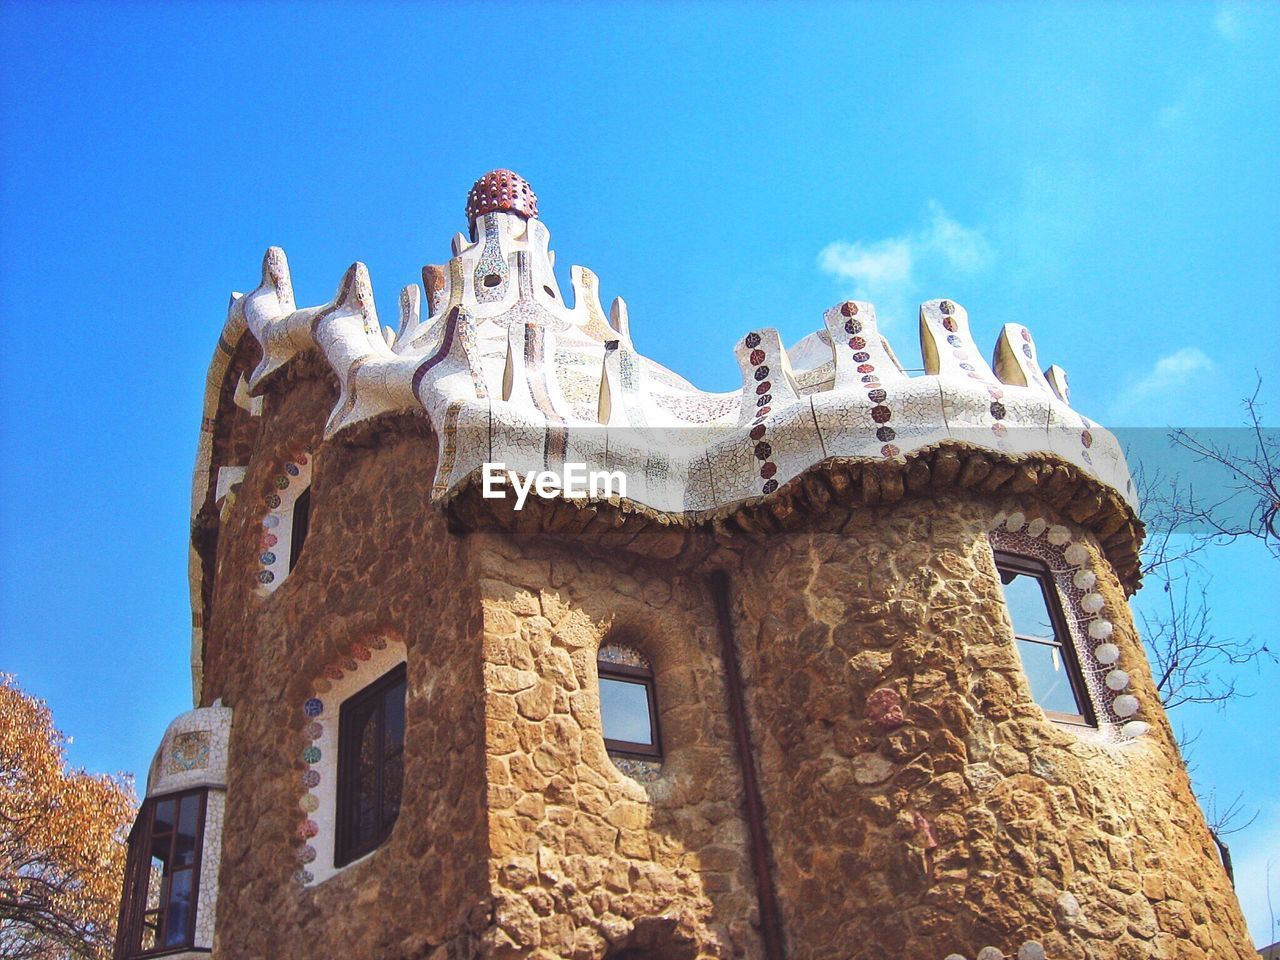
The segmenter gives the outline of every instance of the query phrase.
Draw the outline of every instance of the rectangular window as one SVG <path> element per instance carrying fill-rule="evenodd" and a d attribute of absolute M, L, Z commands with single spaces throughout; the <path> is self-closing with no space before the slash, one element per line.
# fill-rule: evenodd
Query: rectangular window
<path fill-rule="evenodd" d="M 399 813 L 403 782 L 403 756 L 405 720 L 406 669 L 403 663 L 342 704 L 339 720 L 338 790 L 335 865 L 342 866 L 372 851 L 388 837 Z"/>
<path fill-rule="evenodd" d="M 1035 700 L 1051 719 L 1083 725 L 1094 725 L 1094 719 L 1071 639 L 1050 571 L 1039 560 L 997 552 L 996 561 L 1019 654 Z"/>
<path fill-rule="evenodd" d="M 115 956 L 121 958 L 139 957 L 193 946 L 199 886 L 199 876 L 207 791 L 202 789 L 148 799 L 140 812 L 130 836 L 125 888 Z"/>
<path fill-rule="evenodd" d="M 601 660 L 597 663 L 604 739 L 607 750 L 614 753 L 652 759 L 661 758 L 661 747 L 658 733 L 655 688 L 652 672 L 644 668 Z"/>

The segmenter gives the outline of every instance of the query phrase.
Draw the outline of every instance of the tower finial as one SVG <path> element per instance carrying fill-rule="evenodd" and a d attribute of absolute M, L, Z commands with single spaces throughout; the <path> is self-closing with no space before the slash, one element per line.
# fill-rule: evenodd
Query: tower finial
<path fill-rule="evenodd" d="M 529 183 L 513 171 L 505 169 L 497 169 L 486 174 L 475 182 L 468 196 L 466 207 L 467 223 L 473 223 L 478 217 L 491 212 L 509 212 L 526 219 L 538 216 L 537 199 Z"/>

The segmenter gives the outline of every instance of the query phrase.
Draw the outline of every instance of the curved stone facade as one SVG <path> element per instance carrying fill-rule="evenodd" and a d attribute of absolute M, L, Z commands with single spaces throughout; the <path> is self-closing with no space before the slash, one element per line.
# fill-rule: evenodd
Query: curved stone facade
<path fill-rule="evenodd" d="M 1123 460 L 1106 433 L 1068 408 L 1062 370 L 1040 371 L 1029 333 L 1015 324 L 1003 328 L 991 367 L 977 356 L 962 307 L 943 299 L 921 307 L 926 377 L 907 377 L 864 302 L 836 305 L 818 331 L 787 352 L 773 330 L 748 331 L 737 346 L 744 386 L 732 395 L 704 394 L 631 351 L 625 306 L 603 319 L 590 273 L 574 267 L 576 306 L 562 305 L 539 220 L 481 211 L 473 244 L 460 237 L 448 266 L 424 270 L 431 318 L 419 319 L 416 292 L 405 292 L 400 332 L 380 329 L 362 269 L 354 267 L 332 305 L 295 310 L 282 255 L 268 253 L 262 287 L 234 300 L 211 380 L 196 483 L 192 577 L 198 698 L 233 706 L 214 956 L 220 960 L 310 957 L 339 942 L 347 956 L 391 958 L 871 957 L 1251 957 L 1243 920 L 1188 783 L 1127 606 L 1141 533 Z M 403 798 L 389 839 L 340 869 L 333 866 L 335 716 L 348 696 L 399 661 L 407 665 Z M 1097 721 L 1091 728 L 1052 722 L 1034 701 L 1016 649 L 992 548 L 1022 553 L 1048 564 Z M 628 649 L 652 670 L 663 755 L 638 765 L 605 749 L 596 656 L 607 645 Z M 638 478 L 625 498 L 486 500 L 474 480 L 478 464 L 495 455 L 524 470 L 593 457 Z M 299 451 L 307 451 L 311 527 L 294 569 L 271 591 L 261 590 L 264 502 Z"/>

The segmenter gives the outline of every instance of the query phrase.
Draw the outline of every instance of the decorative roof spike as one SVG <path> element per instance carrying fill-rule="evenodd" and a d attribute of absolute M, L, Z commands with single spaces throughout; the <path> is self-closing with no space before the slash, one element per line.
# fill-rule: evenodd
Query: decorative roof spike
<path fill-rule="evenodd" d="M 537 198 L 528 182 L 511 170 L 499 169 L 488 173 L 476 181 L 468 195 L 466 209 L 467 223 L 473 223 L 482 215 L 493 212 L 513 213 L 525 219 L 536 217 L 538 212 Z"/>
<path fill-rule="evenodd" d="M 1069 403 L 1069 397 L 1070 391 L 1067 373 L 1061 366 L 1053 364 L 1044 371 L 1045 378 L 1056 396 L 1065 403 Z"/>
<path fill-rule="evenodd" d="M 1032 335 L 1025 326 L 1015 323 L 1006 323 L 1002 329 L 993 353 L 992 366 L 998 378 L 1005 384 L 1027 387 L 1047 395 L 1053 395 L 1053 390 L 1038 366 L 1036 349 Z"/>
<path fill-rule="evenodd" d="M 446 267 L 438 265 L 425 265 L 422 269 L 422 279 L 427 298 L 428 315 L 433 316 L 440 312 L 443 302 L 443 294 L 446 282 Z"/>

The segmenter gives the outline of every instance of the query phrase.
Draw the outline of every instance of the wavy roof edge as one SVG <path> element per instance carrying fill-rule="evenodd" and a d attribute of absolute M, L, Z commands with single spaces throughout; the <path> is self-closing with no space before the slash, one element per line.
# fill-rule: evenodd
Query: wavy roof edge
<path fill-rule="evenodd" d="M 894 474 L 946 447 L 981 454 L 996 463 L 1063 468 L 1118 504 L 1130 542 L 1117 568 L 1130 590 L 1137 587 L 1136 557 L 1142 534 L 1134 485 L 1119 444 L 1111 433 L 1070 407 L 1067 374 L 1057 365 L 1041 370 L 1030 330 L 1018 323 L 1003 324 L 989 364 L 975 345 L 965 308 L 950 299 L 928 300 L 919 309 L 922 375 L 910 376 L 879 329 L 873 304 L 848 300 L 825 311 L 822 327 L 787 350 L 772 327 L 747 331 L 734 347 L 743 382 L 737 392 L 708 393 L 635 351 L 626 303 L 618 297 L 605 318 L 593 272 L 572 266 L 573 305 L 567 304 L 559 289 L 546 225 L 519 212 L 493 211 L 476 215 L 471 239 L 458 233 L 448 265 L 422 269 L 428 315 L 422 316 L 422 290 L 414 283 L 401 292 L 398 330 L 380 325 L 366 267 L 353 263 L 329 304 L 298 309 L 287 261 L 279 247 L 266 250 L 259 285 L 247 295 L 233 294 L 207 383 L 204 426 L 193 486 L 193 519 L 207 501 L 213 483 L 212 440 L 231 356 L 247 331 L 261 348 L 260 364 L 234 387 L 237 406 L 261 416 L 263 391 L 296 356 L 313 352 L 321 355 L 339 382 L 339 395 L 324 429 L 326 441 L 388 414 L 416 413 L 428 416 L 440 446 L 431 499 L 443 509 L 488 462 L 519 472 L 559 470 L 568 462 L 627 476 L 626 509 L 685 525 L 703 523 L 779 497 L 825 464 L 867 464 Z M 199 556 L 192 548 L 192 590 L 196 604 Z"/>

